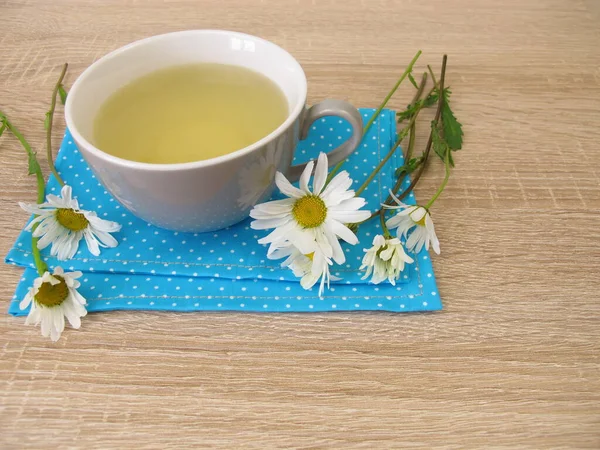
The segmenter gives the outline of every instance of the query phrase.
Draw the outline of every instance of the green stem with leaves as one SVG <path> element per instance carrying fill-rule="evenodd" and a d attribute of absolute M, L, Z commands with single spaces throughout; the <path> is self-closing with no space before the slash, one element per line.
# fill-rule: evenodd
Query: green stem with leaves
<path fill-rule="evenodd" d="M 444 159 L 445 167 L 445 175 L 444 179 L 442 183 L 434 195 L 424 207 L 428 210 L 434 203 L 441 194 L 445 188 L 449 179 L 451 171 L 450 168 L 450 154 L 451 150 L 449 147 L 446 152 L 445 161 Z"/>
<path fill-rule="evenodd" d="M 53 160 L 52 145 L 52 133 L 53 119 L 56 105 L 57 95 L 60 95 L 62 102 L 67 97 L 63 86 L 62 85 L 68 66 L 66 62 L 63 67 L 58 80 L 53 90 L 52 94 L 50 110 L 46 114 L 45 126 L 46 132 L 46 146 L 48 163 L 51 171 L 61 186 L 65 184 L 55 167 Z"/>
<path fill-rule="evenodd" d="M 2 128 L 8 129 L 19 141 L 27 153 L 29 161 L 29 174 L 35 174 L 37 183 L 37 203 L 43 203 L 45 198 L 45 181 L 35 153 L 25 138 L 20 132 L 8 119 L 0 110 L 0 119 L 3 124 Z M 47 270 L 47 266 L 41 256 L 40 251 L 37 246 L 38 238 L 32 236 L 32 253 L 34 260 L 35 266 L 40 276 L 42 276 Z M 37 224 L 33 227 L 32 232 L 37 228 Z"/>
<path fill-rule="evenodd" d="M 402 129 L 394 145 L 359 188 L 355 191 L 355 196 L 359 195 L 367 188 L 370 183 L 393 155 L 403 140 L 412 132 L 414 133 L 415 122 L 419 113 L 421 108 L 419 107 L 411 117 L 406 127 Z M 413 103 L 419 100 L 427 80 L 426 74 L 423 74 L 423 76 Z M 412 147 L 414 147 L 414 136 L 412 133 L 409 140 L 409 151 L 412 151 Z"/>
<path fill-rule="evenodd" d="M 398 196 L 398 200 L 403 200 L 411 192 L 418 182 L 423 173 L 431 150 L 432 142 L 432 134 L 430 134 L 426 148 L 421 158 L 418 171 L 408 187 Z M 442 64 L 441 75 L 438 90 L 440 94 L 438 98 L 438 105 L 434 121 L 438 123 L 442 111 L 444 98 L 442 93 L 444 88 L 445 76 L 447 59 L 447 55 L 444 55 Z M 395 195 L 398 192 L 402 185 L 404 177 L 399 177 L 396 182 L 392 190 Z M 374 213 L 366 220 L 363 223 L 369 220 L 382 212 L 385 208 L 383 207 Z M 384 203 L 386 205 L 390 205 L 393 200 L 391 194 Z M 411 118 L 415 118 L 416 114 Z M 409 121 L 409 127 L 411 124 Z"/>
<path fill-rule="evenodd" d="M 385 107 L 393 95 L 401 84 L 412 71 L 414 65 L 420 56 L 422 52 L 420 49 L 413 58 L 408 66 L 402 75 L 391 90 L 386 96 L 375 112 L 367 123 L 363 129 L 363 137 L 366 135 L 370 128 L 381 112 Z M 335 175 L 340 169 L 346 160 L 343 160 L 336 165 L 330 172 L 326 180 L 327 185 Z"/>

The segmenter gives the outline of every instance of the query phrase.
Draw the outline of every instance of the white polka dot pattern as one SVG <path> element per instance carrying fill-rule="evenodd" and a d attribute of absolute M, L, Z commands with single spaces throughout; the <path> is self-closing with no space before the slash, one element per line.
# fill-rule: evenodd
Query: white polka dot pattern
<path fill-rule="evenodd" d="M 380 224 L 374 220 L 359 229 L 360 243 L 355 246 L 343 245 L 348 263 L 335 267 L 334 274 L 343 278 L 322 300 L 317 297 L 317 289 L 304 291 L 289 270 L 280 268 L 276 261 L 270 261 L 265 257 L 266 249 L 255 241 L 265 234 L 251 229 L 247 220 L 227 229 L 209 233 L 179 233 L 156 228 L 130 214 L 98 182 L 80 155 L 67 133 L 60 149 L 57 166 L 64 178 L 74 186 L 74 192 L 83 207 L 122 224 L 124 229 L 115 235 L 121 244 L 113 249 L 104 249 L 99 257 L 93 257 L 82 244 L 73 260 L 61 266 L 84 271 L 88 279 L 80 290 L 90 301 L 90 311 L 123 309 L 276 311 L 373 310 L 410 311 L 441 309 L 441 304 L 427 251 L 417 255 L 416 263 L 408 266 L 396 287 L 386 284 L 375 287 L 360 279 L 362 275 L 358 270 L 364 253 L 363 248 L 370 246 L 373 235 L 380 233 Z M 394 113 L 385 109 L 357 150 L 344 167 L 359 185 L 392 145 L 395 137 Z M 316 157 L 325 144 L 346 140 L 350 134 L 347 124 L 337 118 L 325 118 L 315 123 L 308 139 L 300 143 L 295 164 Z M 371 211 L 376 209 L 394 182 L 394 172 L 402 163 L 402 153 L 398 152 L 384 167 L 374 182 L 363 194 Z M 31 268 L 30 233 L 23 231 L 7 257 L 7 262 Z M 35 271 L 28 269 L 17 290 L 17 298 L 21 298 L 35 276 Z M 48 184 L 48 192 L 59 190 L 53 177 Z M 60 263 L 43 252 L 51 268 Z M 373 109 L 362 109 L 365 120 L 373 113 Z M 12 304 L 10 313 L 19 313 L 17 304 Z M 406 201 L 413 203 L 415 197 L 411 195 Z"/>

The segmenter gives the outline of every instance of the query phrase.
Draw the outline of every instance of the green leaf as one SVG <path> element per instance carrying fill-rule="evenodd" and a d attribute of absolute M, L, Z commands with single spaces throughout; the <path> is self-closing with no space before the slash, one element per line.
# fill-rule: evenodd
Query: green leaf
<path fill-rule="evenodd" d="M 449 89 L 444 89 L 444 101 L 441 113 L 441 116 L 443 128 L 444 138 L 449 147 L 453 150 L 458 150 L 462 148 L 462 139 L 463 135 L 462 126 L 457 120 L 451 108 L 449 99 L 451 92 Z"/>
<path fill-rule="evenodd" d="M 435 120 L 431 122 L 432 134 L 432 146 L 435 153 L 439 156 L 441 160 L 445 163 L 447 153 L 449 153 L 448 156 L 449 162 L 452 167 L 454 167 L 454 162 L 452 156 L 452 150 L 442 134 L 441 128 Z"/>
<path fill-rule="evenodd" d="M 413 73 L 409 73 L 408 76 L 409 80 L 416 89 L 420 88 L 419 87 L 417 83 L 412 74 Z"/>
<path fill-rule="evenodd" d="M 437 91 L 433 91 L 429 96 L 424 99 L 418 100 L 414 105 L 412 104 L 407 105 L 407 107 L 404 111 L 397 113 L 397 119 L 399 123 L 409 119 L 419 108 L 425 108 L 430 107 L 436 104 L 438 100 L 438 96 Z"/>
<path fill-rule="evenodd" d="M 413 173 L 419 165 L 421 161 L 421 160 L 420 156 L 419 158 L 412 158 L 406 163 L 402 166 L 396 169 L 395 175 L 399 178 L 399 177 Z"/>
<path fill-rule="evenodd" d="M 50 125 L 50 112 L 48 111 L 45 116 L 44 123 L 44 129 L 47 130 L 49 129 Z"/>
<path fill-rule="evenodd" d="M 415 110 L 415 105 L 408 104 L 406 110 L 405 110 L 401 112 L 397 113 L 397 119 L 399 123 L 403 122 L 403 121 L 408 119 L 411 117 Z"/>
<path fill-rule="evenodd" d="M 2 124 L 0 127 L 0 137 L 1 137 L 6 128 L 6 125 L 3 121 Z"/>
<path fill-rule="evenodd" d="M 36 153 L 32 151 L 28 151 L 28 173 L 29 175 L 33 175 L 39 173 L 41 173 L 41 168 L 37 159 L 36 154 Z"/>
<path fill-rule="evenodd" d="M 423 107 L 430 107 L 436 104 L 438 100 L 439 96 L 437 90 L 435 90 L 429 95 L 425 99 L 423 102 Z"/>
<path fill-rule="evenodd" d="M 66 102 L 67 97 L 67 93 L 65 89 L 61 83 L 58 88 L 58 92 L 60 96 L 61 102 L 64 105 Z"/>

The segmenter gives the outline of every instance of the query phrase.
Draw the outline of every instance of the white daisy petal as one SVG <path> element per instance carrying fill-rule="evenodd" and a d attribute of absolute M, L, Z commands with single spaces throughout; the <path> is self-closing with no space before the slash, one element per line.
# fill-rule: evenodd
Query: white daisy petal
<path fill-rule="evenodd" d="M 79 305 L 83 306 L 87 304 L 86 300 L 78 291 L 74 289 L 69 290 L 74 302 Z M 87 314 L 86 310 L 84 315 Z"/>
<path fill-rule="evenodd" d="M 278 217 L 266 219 L 262 219 L 253 221 L 250 225 L 252 229 L 258 230 L 262 230 L 274 228 L 285 224 L 289 222 L 289 218 L 285 216 Z"/>
<path fill-rule="evenodd" d="M 320 194 L 325 184 L 327 178 L 328 160 L 326 153 L 321 152 L 318 158 L 313 181 L 313 194 L 318 195 Z"/>
<path fill-rule="evenodd" d="M 348 224 L 357 223 L 361 222 L 368 219 L 371 215 L 370 212 L 365 210 L 351 211 L 343 210 L 345 211 L 332 211 L 328 216 L 340 222 Z"/>
<path fill-rule="evenodd" d="M 41 231 L 41 233 L 37 233 L 38 229 L 33 235 L 35 237 L 43 236 L 38 240 L 37 245 L 38 249 L 42 250 L 52 243 L 57 240 L 60 235 L 59 229 L 60 225 L 56 222 L 52 222 L 47 228 Z"/>
<path fill-rule="evenodd" d="M 306 255 L 307 254 L 314 252 L 316 245 L 313 234 L 307 231 L 297 228 L 290 230 L 290 241 L 298 248 L 300 252 Z"/>
<path fill-rule="evenodd" d="M 65 316 L 73 329 L 79 329 L 81 325 L 80 315 L 75 311 L 75 307 L 73 305 L 73 300 L 65 303 L 63 310 L 64 316 Z"/>
<path fill-rule="evenodd" d="M 32 301 L 33 297 L 34 296 L 29 293 L 31 292 L 28 292 L 23 299 L 19 304 L 19 308 L 22 310 L 26 309 Z"/>
<path fill-rule="evenodd" d="M 121 226 L 119 223 L 102 219 L 97 217 L 95 213 L 86 212 L 84 214 L 85 218 L 89 221 L 93 228 L 100 231 L 112 233 L 117 232 L 121 230 Z"/>
<path fill-rule="evenodd" d="M 358 239 L 354 232 L 353 232 L 347 227 L 341 223 L 334 219 L 331 219 L 328 224 L 335 235 L 352 245 L 356 245 L 358 243 Z"/>
<path fill-rule="evenodd" d="M 266 236 L 258 240 L 258 244 L 267 244 L 276 242 L 281 241 L 285 241 L 288 235 L 293 229 L 298 227 L 296 223 L 290 221 L 284 225 L 274 229 L 273 231 Z"/>
<path fill-rule="evenodd" d="M 305 168 L 300 177 L 299 182 L 300 189 L 306 193 L 310 194 L 310 191 L 308 185 L 313 169 L 314 165 L 314 161 L 310 160 L 307 164 Z"/>
<path fill-rule="evenodd" d="M 43 337 L 49 337 L 50 333 L 50 330 L 52 326 L 53 318 L 53 314 L 51 309 L 50 308 L 46 308 L 44 309 L 49 310 L 43 314 L 40 314 L 41 324 L 41 333 Z"/>
<path fill-rule="evenodd" d="M 98 241 L 91 231 L 87 230 L 84 232 L 84 236 L 87 246 L 88 249 L 91 254 L 95 256 L 99 256 L 100 254 L 99 242 Z"/>
<path fill-rule="evenodd" d="M 365 206 L 366 202 L 363 198 L 357 197 L 350 198 L 352 199 L 345 200 L 338 204 L 328 207 L 328 211 L 354 211 L 359 209 Z"/>
<path fill-rule="evenodd" d="M 66 184 L 61 188 L 61 196 L 63 200 L 65 203 L 70 205 L 72 198 L 72 190 L 70 186 Z"/>
<path fill-rule="evenodd" d="M 352 184 L 352 180 L 349 175 L 347 171 L 343 170 L 334 176 L 332 180 L 330 181 L 321 194 L 321 197 L 324 198 L 329 194 L 333 192 L 339 192 L 344 191 L 349 189 Z"/>
<path fill-rule="evenodd" d="M 296 198 L 302 198 L 305 194 L 303 191 L 293 186 L 281 172 L 277 172 L 275 178 L 277 187 L 279 188 L 281 192 L 289 197 Z"/>
<path fill-rule="evenodd" d="M 94 229 L 93 233 L 97 238 L 100 242 L 102 247 L 112 248 L 116 247 L 118 245 L 118 241 L 112 236 L 108 233 L 103 231 L 95 230 Z"/>
<path fill-rule="evenodd" d="M 56 244 L 56 255 L 58 259 L 63 261 L 71 259 L 75 254 L 79 246 L 79 242 L 84 233 L 80 232 L 71 232 L 63 237 L 63 241 L 56 241 L 53 245 L 52 250 L 53 252 Z"/>
<path fill-rule="evenodd" d="M 434 225 L 432 220 L 430 214 L 427 214 L 425 221 L 425 224 L 426 228 L 431 240 L 432 247 L 435 253 L 439 255 L 440 253 L 440 248 L 439 241 L 435 232 Z"/>
<path fill-rule="evenodd" d="M 346 260 L 345 254 L 343 251 L 339 241 L 334 232 L 326 227 L 325 228 L 325 233 L 328 241 L 332 249 L 332 259 L 338 264 L 343 264 Z"/>
<path fill-rule="evenodd" d="M 54 214 L 51 215 L 39 216 L 34 220 L 43 219 L 38 222 L 38 226 L 33 230 L 32 235 L 34 237 L 39 237 L 54 229 L 54 227 L 61 225 L 58 223 Z M 28 230 L 31 227 L 27 227 Z M 34 221 L 30 222 L 33 224 Z"/>
<path fill-rule="evenodd" d="M 416 208 L 409 214 L 412 221 L 416 223 L 419 223 L 423 218 L 426 214 L 428 214 L 426 209 L 422 207 L 417 207 L 419 208 Z"/>
<path fill-rule="evenodd" d="M 36 224 L 39 224 L 49 219 L 49 216 L 45 215 L 39 215 L 35 217 L 29 222 L 25 228 L 26 231 L 31 231 Z M 38 227 L 39 229 L 39 225 L 36 228 L 36 232 Z"/>
<path fill-rule="evenodd" d="M 44 214 L 45 210 L 40 207 L 42 205 L 34 204 L 29 204 L 22 202 L 18 202 L 18 205 L 25 211 L 31 214 L 40 215 Z"/>

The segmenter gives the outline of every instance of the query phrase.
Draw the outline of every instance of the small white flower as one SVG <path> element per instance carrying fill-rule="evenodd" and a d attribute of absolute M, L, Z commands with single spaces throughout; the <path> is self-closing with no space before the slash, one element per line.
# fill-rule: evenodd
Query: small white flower
<path fill-rule="evenodd" d="M 412 230 L 406 241 L 406 248 L 415 253 L 419 253 L 424 246 L 429 251 L 430 243 L 435 253 L 440 254 L 440 250 L 439 241 L 436 235 L 433 222 L 429 212 L 425 207 L 418 205 L 408 205 L 403 203 L 391 194 L 398 206 L 385 206 L 385 208 L 399 210 L 395 216 L 387 220 L 386 225 L 390 230 L 396 228 L 398 237 L 402 236 L 407 237 L 409 231 Z"/>
<path fill-rule="evenodd" d="M 43 249 L 52 243 L 51 254 L 61 260 L 68 260 L 74 256 L 78 248 L 80 240 L 84 238 L 90 252 L 97 257 L 100 253 L 99 247 L 116 247 L 119 243 L 109 234 L 118 231 L 122 228 L 118 223 L 101 219 L 93 212 L 80 209 L 77 200 L 72 198 L 71 186 L 65 185 L 61 190 L 61 196 L 49 194 L 46 198 L 47 202 L 39 204 L 27 204 L 19 202 L 20 207 L 30 213 L 38 216 L 28 224 L 25 230 L 31 230 L 36 223 L 37 227 L 33 232 L 33 236 L 39 238 L 37 245 L 39 249 Z"/>
<path fill-rule="evenodd" d="M 80 318 L 86 316 L 87 312 L 85 306 L 87 301 L 76 291 L 80 284 L 76 279 L 83 275 L 80 271 L 65 273 L 61 267 L 56 267 L 53 274 L 46 272 L 40 277 L 35 279 L 33 284 L 19 306 L 22 311 L 32 304 L 25 322 L 26 325 L 35 324 L 36 326 L 41 323 L 41 332 L 44 337 L 50 336 L 54 342 L 59 339 L 65 326 L 65 316 L 74 329 L 80 328 L 81 322 Z"/>
<path fill-rule="evenodd" d="M 319 293 L 319 298 L 323 295 L 325 284 L 329 289 L 330 280 L 336 281 L 340 279 L 330 274 L 330 267 L 333 263 L 331 259 L 325 256 L 322 250 L 318 248 L 315 252 L 308 254 L 303 254 L 295 247 L 290 242 L 286 241 L 282 247 L 277 248 L 268 254 L 268 258 L 273 260 L 275 259 L 286 258 L 281 267 L 289 267 L 293 272 L 296 277 L 301 278 L 300 283 L 304 289 L 309 290 L 320 280 Z"/>
<path fill-rule="evenodd" d="M 363 280 L 367 278 L 372 274 L 371 283 L 378 284 L 387 279 L 393 286 L 404 269 L 405 263 L 414 263 L 413 259 L 405 253 L 403 246 L 398 238 L 388 239 L 381 235 L 377 235 L 373 240 L 373 246 L 369 249 L 364 249 L 365 253 L 360 270 L 366 270 L 365 274 L 362 278 Z"/>
<path fill-rule="evenodd" d="M 276 173 L 276 183 L 281 192 L 290 198 L 272 201 L 257 205 L 250 211 L 250 216 L 255 219 L 251 224 L 252 228 L 257 230 L 274 229 L 270 234 L 258 241 L 262 244 L 272 244 L 269 253 L 275 248 L 282 247 L 283 241 L 288 241 L 304 255 L 314 253 L 319 247 L 325 258 L 331 259 L 340 265 L 346 260 L 338 239 L 340 238 L 354 246 L 358 241 L 356 236 L 345 224 L 357 223 L 367 219 L 371 213 L 359 209 L 365 205 L 365 199 L 354 197 L 354 191 L 350 190 L 352 180 L 346 171 L 339 172 L 325 187 L 328 163 L 326 154 L 321 153 L 316 164 L 312 192 L 308 185 L 314 166 L 312 161 L 308 163 L 299 180 L 299 188 L 294 187 L 280 171 Z"/>
<path fill-rule="evenodd" d="M 281 148 L 277 149 L 273 146 L 266 151 L 264 155 L 261 155 L 255 163 L 241 169 L 239 177 L 239 183 L 241 194 L 237 201 L 239 206 L 245 209 L 254 206 L 267 192 L 272 185 L 274 176 L 280 159 Z"/>

